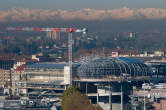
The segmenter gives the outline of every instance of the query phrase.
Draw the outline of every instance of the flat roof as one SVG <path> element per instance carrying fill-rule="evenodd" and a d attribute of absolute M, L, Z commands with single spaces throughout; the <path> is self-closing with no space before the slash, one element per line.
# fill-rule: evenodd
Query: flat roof
<path fill-rule="evenodd" d="M 27 65 L 26 68 L 44 68 L 57 69 L 65 69 L 63 68 L 69 64 L 66 63 L 33 63 L 35 64 Z"/>

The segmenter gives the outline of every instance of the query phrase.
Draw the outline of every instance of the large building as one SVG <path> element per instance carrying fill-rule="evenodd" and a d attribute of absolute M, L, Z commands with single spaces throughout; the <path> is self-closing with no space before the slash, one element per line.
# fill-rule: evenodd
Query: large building
<path fill-rule="evenodd" d="M 115 58 L 106 58 L 103 57 L 99 58 L 95 58 L 88 60 L 90 61 L 84 62 L 79 66 L 77 75 L 78 79 L 83 80 L 89 79 L 104 80 L 110 80 L 115 77 L 118 78 L 119 76 L 119 78 L 123 76 L 128 76 L 128 78 L 135 78 L 147 76 L 149 75 L 149 76 L 151 75 L 151 71 L 149 67 L 145 65 L 142 61 L 136 59 L 123 57 Z"/>
<path fill-rule="evenodd" d="M 21 73 L 20 73 L 19 77 L 17 77 L 15 81 L 16 83 L 15 88 L 18 88 L 17 93 L 22 94 L 28 94 L 28 90 L 31 89 L 61 89 L 59 90 L 63 89 L 64 90 L 70 83 L 70 70 L 69 66 L 65 63 L 58 64 L 56 63 L 34 63 L 36 64 L 26 65 L 23 72 Z"/>

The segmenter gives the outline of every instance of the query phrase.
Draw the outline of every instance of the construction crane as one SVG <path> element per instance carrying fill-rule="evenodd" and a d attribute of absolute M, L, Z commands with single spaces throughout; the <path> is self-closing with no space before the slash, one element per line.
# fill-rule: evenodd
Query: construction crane
<path fill-rule="evenodd" d="M 42 32 L 40 31 L 49 32 L 60 32 L 58 33 L 63 32 L 68 33 L 68 60 L 70 71 L 70 86 L 72 86 L 72 42 L 73 44 L 72 37 L 72 33 L 83 33 L 83 35 L 86 34 L 87 30 L 86 28 L 79 29 L 75 28 L 48 28 L 32 27 L 7 27 L 6 29 L 9 31 L 37 31 Z"/>

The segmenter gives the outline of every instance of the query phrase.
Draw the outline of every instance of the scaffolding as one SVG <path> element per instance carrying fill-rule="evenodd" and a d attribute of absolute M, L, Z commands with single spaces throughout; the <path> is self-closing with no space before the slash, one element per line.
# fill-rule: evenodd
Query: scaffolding
<path fill-rule="evenodd" d="M 128 58 L 124 58 L 106 57 L 95 57 L 88 59 L 86 57 L 86 61 L 81 62 L 81 64 L 78 68 L 77 74 L 80 79 L 82 78 L 93 79 L 106 79 L 119 78 L 119 80 L 122 76 L 125 77 L 132 77 L 147 76 L 151 76 L 151 71 L 149 67 L 147 66 L 142 62 L 138 60 Z"/>

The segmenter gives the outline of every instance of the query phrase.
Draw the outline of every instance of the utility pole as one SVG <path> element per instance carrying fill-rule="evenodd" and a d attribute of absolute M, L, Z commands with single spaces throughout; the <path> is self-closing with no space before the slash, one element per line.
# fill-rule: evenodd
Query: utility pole
<path fill-rule="evenodd" d="M 145 95 L 145 88 L 144 90 L 144 110 L 146 110 L 146 103 L 145 98 L 146 100 Z"/>

